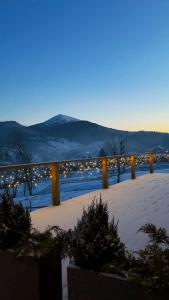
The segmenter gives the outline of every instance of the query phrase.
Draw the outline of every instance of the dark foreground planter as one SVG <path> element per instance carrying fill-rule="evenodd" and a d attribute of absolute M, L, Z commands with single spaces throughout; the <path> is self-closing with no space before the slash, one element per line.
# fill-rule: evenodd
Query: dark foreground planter
<path fill-rule="evenodd" d="M 62 300 L 62 292 L 61 269 L 61 259 L 56 260 L 51 255 L 47 257 L 36 260 L 31 258 L 27 259 L 18 259 L 12 254 L 6 251 L 1 250 L 0 253 L 0 299 L 5 300 Z"/>
<path fill-rule="evenodd" d="M 74 266 L 68 266 L 68 299 L 71 300 L 165 300 L 169 299 L 169 293 L 163 295 L 155 293 L 148 293 L 144 288 L 126 281 L 117 277 L 115 277 L 109 274 L 99 274 L 95 272 L 84 270 Z"/>

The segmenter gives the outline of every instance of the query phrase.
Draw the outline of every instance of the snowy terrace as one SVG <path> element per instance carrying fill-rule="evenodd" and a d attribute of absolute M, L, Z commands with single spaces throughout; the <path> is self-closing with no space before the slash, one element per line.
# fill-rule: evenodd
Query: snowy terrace
<path fill-rule="evenodd" d="M 49 225 L 58 225 L 64 229 L 73 228 L 76 223 L 78 218 L 82 215 L 83 207 L 87 207 L 95 197 L 99 198 L 101 194 L 103 200 L 107 202 L 109 210 L 110 219 L 115 218 L 115 221 L 119 221 L 119 234 L 122 240 L 130 250 L 137 250 L 144 246 L 146 239 L 146 235 L 142 233 L 137 232 L 140 227 L 146 223 L 150 222 L 158 226 L 164 226 L 169 232 L 169 174 L 163 173 L 159 173 L 155 174 L 149 174 L 138 177 L 134 180 L 129 180 L 110 186 L 109 189 L 103 189 L 63 202 L 60 206 L 44 208 L 31 213 L 32 222 L 34 227 L 39 229 L 42 231 Z M 66 268 L 68 264 L 68 261 L 63 261 L 62 268 L 63 300 L 67 300 L 67 272 Z"/>
<path fill-rule="evenodd" d="M 69 200 L 64 202 L 59 206 L 45 208 L 37 210 L 31 213 L 33 225 L 43 231 L 48 225 L 58 225 L 64 229 L 73 228 L 76 224 L 77 220 L 82 214 L 83 208 L 88 206 L 94 198 L 100 198 L 101 194 L 102 200 L 107 202 L 111 220 L 114 215 L 116 221 L 119 221 L 119 231 L 122 239 L 130 249 L 137 250 L 144 245 L 146 236 L 142 233 L 137 233 L 137 230 L 146 223 L 150 222 L 155 224 L 158 226 L 165 226 L 169 231 L 169 174 L 165 173 L 155 173 L 138 177 L 134 180 L 129 180 L 110 186 L 109 189 L 101 189 Z"/>

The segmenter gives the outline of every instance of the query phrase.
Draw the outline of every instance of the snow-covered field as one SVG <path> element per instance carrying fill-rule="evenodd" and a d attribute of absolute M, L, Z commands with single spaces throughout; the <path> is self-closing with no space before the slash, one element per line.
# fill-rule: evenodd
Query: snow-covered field
<path fill-rule="evenodd" d="M 146 235 L 137 232 L 140 227 L 146 223 L 150 222 L 158 226 L 164 226 L 169 232 L 169 174 L 165 173 L 156 173 L 137 177 L 137 180 L 126 180 L 118 184 L 110 186 L 110 188 L 106 190 L 101 189 L 64 202 L 59 207 L 51 207 L 45 208 L 32 212 L 31 216 L 34 227 L 44 230 L 49 225 L 58 225 L 63 229 L 73 228 L 77 221 L 77 220 L 81 215 L 84 207 L 90 204 L 93 198 L 102 196 L 102 199 L 107 202 L 111 219 L 114 215 L 116 221 L 119 220 L 119 232 L 121 239 L 125 242 L 127 247 L 132 250 L 137 250 L 144 246 L 146 239 Z M 64 299 L 66 299 L 66 262 L 64 265 L 63 279 Z"/>
<path fill-rule="evenodd" d="M 60 180 L 61 185 L 60 189 L 61 193 L 61 203 L 69 199 L 86 194 L 99 189 L 102 188 L 102 175 L 100 170 L 93 169 L 92 171 L 85 172 L 81 174 L 76 172 L 69 174 L 69 176 Z M 40 181 L 33 191 L 33 196 L 29 196 L 23 197 L 23 192 L 19 192 L 15 201 L 20 201 L 29 208 L 31 203 L 32 210 L 39 209 L 37 208 L 42 207 L 51 206 L 52 201 L 51 188 L 51 179 L 47 178 Z M 156 173 L 160 172 L 169 173 L 169 163 L 161 163 L 155 165 L 155 171 Z M 149 173 L 148 166 L 141 166 L 143 167 L 138 166 L 137 169 L 136 176 L 142 176 Z M 114 171 L 110 169 L 109 174 L 109 184 L 112 185 L 117 183 L 117 176 L 114 175 Z M 130 179 L 130 168 L 126 168 L 125 174 L 120 175 L 120 182 Z"/>

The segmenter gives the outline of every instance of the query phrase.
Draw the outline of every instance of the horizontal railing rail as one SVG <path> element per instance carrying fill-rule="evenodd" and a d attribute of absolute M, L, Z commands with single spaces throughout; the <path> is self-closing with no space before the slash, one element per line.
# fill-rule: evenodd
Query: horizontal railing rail
<path fill-rule="evenodd" d="M 34 163 L 20 164 L 14 165 L 0 166 L 0 171 L 13 170 L 15 170 L 27 168 L 27 169 L 36 167 L 51 166 L 57 164 L 71 163 L 75 163 L 85 161 L 83 162 L 88 161 L 98 160 L 107 159 L 113 159 L 124 157 L 128 157 L 132 154 L 129 155 L 125 154 L 126 155 L 116 155 L 110 156 L 98 157 L 84 158 L 78 159 L 66 160 L 62 160 L 47 162 Z"/>
<path fill-rule="evenodd" d="M 0 172 L 8 171 L 23 170 L 30 170 L 34 168 L 41 168 L 45 167 L 50 168 L 50 174 L 52 186 L 52 204 L 53 206 L 60 205 L 61 201 L 60 200 L 60 175 L 59 171 L 61 166 L 64 164 L 72 164 L 90 162 L 94 161 L 99 162 L 100 162 L 100 168 L 102 172 L 102 179 L 103 189 L 107 189 L 109 186 L 109 161 L 114 160 L 118 160 L 123 158 L 127 158 L 129 162 L 131 176 L 131 180 L 136 178 L 136 160 L 140 158 L 140 157 L 144 157 L 145 161 L 149 163 L 149 170 L 151 174 L 154 172 L 154 166 L 155 154 L 149 153 L 145 153 L 143 154 L 133 154 L 117 155 L 102 157 L 95 157 L 78 159 L 66 160 L 55 161 L 47 162 L 34 163 L 20 164 L 14 165 L 0 166 Z"/>

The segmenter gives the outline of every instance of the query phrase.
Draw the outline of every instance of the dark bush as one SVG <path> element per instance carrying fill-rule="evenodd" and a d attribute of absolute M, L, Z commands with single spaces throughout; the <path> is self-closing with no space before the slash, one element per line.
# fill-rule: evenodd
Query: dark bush
<path fill-rule="evenodd" d="M 38 258 L 50 255 L 51 253 L 56 257 L 57 257 L 61 255 L 63 259 L 66 255 L 68 251 L 67 248 L 68 250 L 67 244 L 68 246 L 67 234 L 66 232 L 57 226 L 51 226 L 53 227 L 48 227 L 44 232 L 40 232 L 37 230 L 33 229 L 30 235 L 31 236 L 27 236 L 19 242 L 15 250 L 17 257 L 28 257 L 30 256 L 38 259 Z"/>
<path fill-rule="evenodd" d="M 118 227 L 114 220 L 110 223 L 109 222 L 108 208 L 106 203 L 103 203 L 102 198 L 98 201 L 94 199 L 86 211 L 84 208 L 82 218 L 78 222 L 74 230 L 69 232 L 70 251 L 69 255 L 74 258 L 75 264 L 86 269 L 99 270 L 103 267 L 103 265 L 111 261 L 118 263 L 125 258 L 125 248 L 118 235 Z"/>
<path fill-rule="evenodd" d="M 24 209 L 21 203 L 19 204 L 15 203 L 9 196 L 3 194 L 0 204 L 0 249 L 12 249 L 15 253 L 17 257 L 30 257 L 39 258 L 43 256 L 47 256 L 48 254 L 53 253 L 56 257 L 62 255 L 62 257 L 66 255 L 68 242 L 67 239 L 67 233 L 61 229 L 57 226 L 49 227 L 43 232 L 39 232 L 38 230 L 32 228 L 30 215 L 29 211 Z"/>
<path fill-rule="evenodd" d="M 20 241 L 23 237 L 24 236 L 30 234 L 31 230 L 31 222 L 30 215 L 28 211 L 24 209 L 22 205 L 14 203 L 12 199 L 8 196 L 7 195 L 3 195 L 2 197 L 2 201 L 0 203 L 0 248 L 8 248 L 15 247 L 19 240 Z"/>
<path fill-rule="evenodd" d="M 146 246 L 137 253 L 137 257 L 134 262 L 129 272 L 128 277 L 129 275 L 129 280 L 142 285 L 146 287 L 151 290 L 165 290 L 169 289 L 169 237 L 165 228 L 156 228 L 156 226 L 152 224 L 146 224 L 141 227 L 139 231 L 146 233 L 149 237 L 149 241 Z"/>

